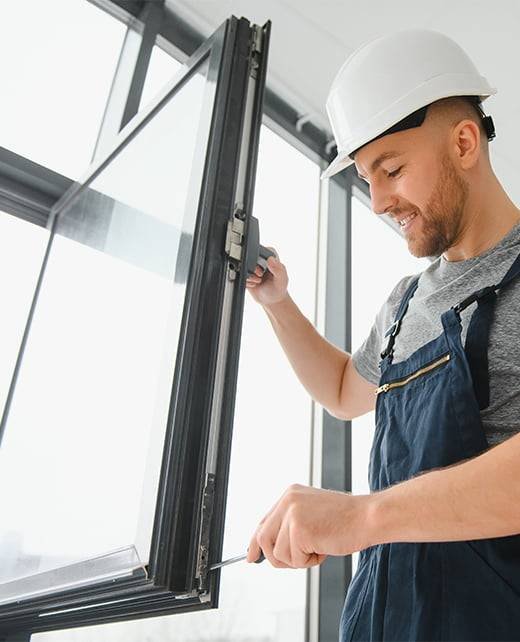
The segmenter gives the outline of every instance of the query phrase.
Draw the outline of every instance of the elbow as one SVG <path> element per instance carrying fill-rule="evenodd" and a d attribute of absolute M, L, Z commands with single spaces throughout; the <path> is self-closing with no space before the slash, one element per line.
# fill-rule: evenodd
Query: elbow
<path fill-rule="evenodd" d="M 354 418 L 351 414 L 351 413 L 346 412 L 343 408 L 337 408 L 333 410 L 333 409 L 326 408 L 327 413 L 338 420 L 346 421 L 350 421 Z"/>

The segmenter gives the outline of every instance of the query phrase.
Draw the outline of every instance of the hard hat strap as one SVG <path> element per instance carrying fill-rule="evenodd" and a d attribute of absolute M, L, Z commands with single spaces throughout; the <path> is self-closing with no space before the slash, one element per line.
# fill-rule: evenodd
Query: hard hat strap
<path fill-rule="evenodd" d="M 354 161 L 355 154 L 364 146 L 384 136 L 408 129 L 421 126 L 425 119 L 428 105 L 420 108 L 377 136 L 350 153 L 349 156 Z M 494 124 L 491 116 L 486 116 L 481 105 L 481 100 L 479 96 L 464 96 L 478 111 L 480 116 L 489 141 L 493 140 L 496 136 Z"/>
<path fill-rule="evenodd" d="M 477 110 L 482 120 L 483 125 L 486 132 L 487 137 L 488 141 L 493 140 L 496 136 L 494 124 L 491 116 L 486 116 L 482 108 L 481 104 L 481 100 L 479 96 L 469 96 L 466 97 L 469 101 Z"/>
<path fill-rule="evenodd" d="M 411 128 L 418 127 L 424 122 L 426 115 L 428 105 L 427 105 L 420 108 L 404 118 L 377 136 L 366 143 L 349 154 L 349 157 L 354 161 L 354 155 L 364 146 L 384 136 Z"/>

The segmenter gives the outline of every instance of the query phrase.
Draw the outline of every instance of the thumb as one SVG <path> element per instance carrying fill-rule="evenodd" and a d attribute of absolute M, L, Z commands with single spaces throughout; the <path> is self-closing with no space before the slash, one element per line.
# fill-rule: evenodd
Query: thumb
<path fill-rule="evenodd" d="M 279 262 L 277 258 L 272 256 L 269 256 L 266 263 L 270 271 L 272 272 L 277 270 L 279 266 Z"/>

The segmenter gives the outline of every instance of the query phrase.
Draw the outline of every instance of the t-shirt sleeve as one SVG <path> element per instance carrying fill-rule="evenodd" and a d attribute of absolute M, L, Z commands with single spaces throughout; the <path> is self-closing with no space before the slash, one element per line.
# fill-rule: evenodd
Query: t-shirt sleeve
<path fill-rule="evenodd" d="M 411 283 L 417 275 L 409 275 L 402 278 L 396 285 L 377 313 L 373 324 L 368 335 L 362 344 L 352 355 L 353 363 L 358 373 L 365 379 L 375 385 L 379 385 L 380 375 L 379 363 L 381 359 L 380 354 L 383 349 L 386 345 L 388 338 L 384 336 L 391 323 L 393 322 L 402 297 Z"/>

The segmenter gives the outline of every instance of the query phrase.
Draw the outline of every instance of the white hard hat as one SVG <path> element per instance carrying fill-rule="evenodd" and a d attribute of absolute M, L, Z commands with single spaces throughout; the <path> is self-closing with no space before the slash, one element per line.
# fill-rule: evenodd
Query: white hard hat
<path fill-rule="evenodd" d="M 331 86 L 326 103 L 326 108 L 338 150 L 337 156 L 321 175 L 321 179 L 330 177 L 353 163 L 351 155 L 361 147 L 375 139 L 392 132 L 420 125 L 426 113 L 425 108 L 421 119 L 406 123 L 407 117 L 439 99 L 455 96 L 470 96 L 477 97 L 474 104 L 479 109 L 490 138 L 495 137 L 491 118 L 485 116 L 480 107 L 480 101 L 496 93 L 485 78 L 479 74 L 471 59 L 457 43 L 445 35 L 435 31 L 420 29 L 411 29 L 386 35 L 363 45 L 353 52 L 341 67 Z"/>

